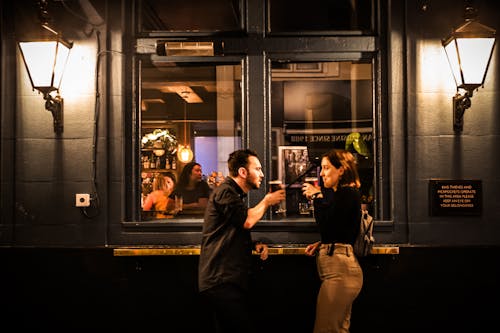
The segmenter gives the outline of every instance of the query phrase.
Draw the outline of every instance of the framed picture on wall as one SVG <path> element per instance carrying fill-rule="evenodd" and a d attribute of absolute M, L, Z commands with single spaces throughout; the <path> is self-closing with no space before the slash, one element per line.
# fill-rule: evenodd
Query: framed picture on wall
<path fill-rule="evenodd" d="M 309 163 L 307 146 L 278 146 L 278 179 L 282 181 L 282 183 L 291 187 L 301 187 L 302 180 L 298 179 L 305 171 L 306 173 Z"/>

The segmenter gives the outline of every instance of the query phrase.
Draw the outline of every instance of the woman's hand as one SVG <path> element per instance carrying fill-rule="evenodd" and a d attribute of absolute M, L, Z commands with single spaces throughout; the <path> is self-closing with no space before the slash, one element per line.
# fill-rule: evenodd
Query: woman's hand
<path fill-rule="evenodd" d="M 321 193 L 321 190 L 319 186 L 315 186 L 307 182 L 302 185 L 302 190 L 304 197 L 305 195 L 308 200 L 311 200 L 313 195 L 316 194 Z"/>
<path fill-rule="evenodd" d="M 305 250 L 305 254 L 309 256 L 314 256 L 318 250 L 319 247 L 321 243 L 319 240 L 318 242 L 316 242 L 307 246 Z"/>

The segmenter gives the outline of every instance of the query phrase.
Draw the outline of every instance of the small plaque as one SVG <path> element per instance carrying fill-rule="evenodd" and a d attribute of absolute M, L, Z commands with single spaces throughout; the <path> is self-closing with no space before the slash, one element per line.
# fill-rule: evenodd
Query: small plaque
<path fill-rule="evenodd" d="M 430 212 L 431 216 L 452 216 L 463 215 L 470 216 L 481 215 L 482 211 L 482 180 L 429 180 L 429 196 Z"/>

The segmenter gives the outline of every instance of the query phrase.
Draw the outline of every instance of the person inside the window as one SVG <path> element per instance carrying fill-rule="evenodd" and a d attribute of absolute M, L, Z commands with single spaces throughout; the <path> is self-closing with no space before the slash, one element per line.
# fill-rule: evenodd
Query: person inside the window
<path fill-rule="evenodd" d="M 196 162 L 190 162 L 185 165 L 181 173 L 176 187 L 171 197 L 181 196 L 183 201 L 183 213 L 189 212 L 203 214 L 207 204 L 210 192 L 210 188 L 206 181 L 203 181 L 202 176 L 202 168 L 200 164 Z"/>
<path fill-rule="evenodd" d="M 168 173 L 162 174 L 159 173 L 155 175 L 152 185 L 153 189 L 151 193 L 148 194 L 144 202 L 142 207 L 144 211 L 155 211 L 155 218 L 168 218 L 168 211 L 173 209 L 175 205 L 174 200 L 168 197 L 173 193 L 175 185 L 175 175 L 169 172 Z"/>

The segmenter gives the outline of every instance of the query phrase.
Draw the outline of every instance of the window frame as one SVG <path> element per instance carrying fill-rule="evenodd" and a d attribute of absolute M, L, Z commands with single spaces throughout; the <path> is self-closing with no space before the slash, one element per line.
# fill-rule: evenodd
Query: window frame
<path fill-rule="evenodd" d="M 391 179 L 395 172 L 391 158 L 395 151 L 400 151 L 403 147 L 390 147 L 392 140 L 388 125 L 395 120 L 389 119 L 389 106 L 393 101 L 387 93 L 390 88 L 388 65 L 390 50 L 386 48 L 388 38 L 385 21 L 392 15 L 381 1 L 374 1 L 376 9 L 379 21 L 374 23 L 379 31 L 379 35 L 343 35 L 305 36 L 298 34 L 294 36 L 278 36 L 266 34 L 263 22 L 262 35 L 224 36 L 205 36 L 197 34 L 187 34 L 181 39 L 173 37 L 171 33 L 138 35 L 135 39 L 136 56 L 156 55 L 155 43 L 160 40 L 177 40 L 192 41 L 207 40 L 224 45 L 223 55 L 211 57 L 175 57 L 161 56 L 166 61 L 187 62 L 228 62 L 238 58 L 242 63 L 242 147 L 252 147 L 259 154 L 267 178 L 271 173 L 271 149 L 267 138 L 271 135 L 270 111 L 271 61 L 335 61 L 363 59 L 371 59 L 373 74 L 373 106 L 374 110 L 373 125 L 376 200 L 375 225 L 377 229 L 389 230 L 394 227 L 394 207 L 393 198 L 404 190 Z M 127 180 L 126 190 L 134 193 L 127 193 L 128 208 L 122 225 L 127 232 L 173 232 L 175 237 L 156 236 L 149 239 L 154 242 L 163 242 L 167 239 L 168 244 L 197 244 L 202 221 L 185 221 L 178 223 L 155 221 L 137 222 L 140 211 L 139 199 L 140 187 L 137 183 L 140 178 L 140 168 L 137 161 L 129 161 L 133 167 L 132 175 L 137 180 Z M 309 222 L 285 221 L 272 221 L 267 214 L 254 230 L 257 234 L 270 232 L 274 233 L 273 242 L 283 242 L 306 243 L 316 230 L 314 221 Z M 134 156 L 139 156 L 140 144 L 137 140 L 140 129 L 140 120 L 137 116 L 139 101 L 136 93 L 130 109 L 136 115 L 130 117 L 130 128 L 132 148 L 126 150 Z M 258 202 L 266 189 L 261 189 L 249 194 L 249 207 Z M 257 117 L 257 123 L 265 126 L 253 132 L 249 120 L 257 110 L 263 113 Z M 140 75 L 134 59 L 132 92 L 136 92 Z M 246 10 L 255 10 L 262 9 L 260 4 Z M 401 162 L 399 157 L 397 163 Z"/>
<path fill-rule="evenodd" d="M 276 30 L 272 31 L 272 21 L 271 12 L 272 0 L 266 0 L 266 34 L 269 36 L 338 36 L 343 35 L 350 36 L 354 36 L 371 35 L 375 33 L 377 29 L 377 25 L 376 14 L 378 10 L 379 6 L 379 1 L 374 0 L 372 3 L 370 19 L 370 27 L 368 30 L 354 29 L 346 29 L 338 30 L 340 29 L 324 30 L 304 30 L 306 31 L 292 30 L 288 31 L 284 30 L 280 31 Z"/>
<path fill-rule="evenodd" d="M 381 113 L 381 108 L 376 97 L 375 91 L 376 87 L 376 76 L 377 71 L 375 70 L 376 62 L 376 53 L 364 53 L 355 58 L 345 58 L 341 55 L 330 55 L 326 56 L 321 54 L 317 55 L 313 54 L 314 61 L 319 63 L 348 61 L 370 63 L 371 67 L 372 95 L 372 129 L 371 133 L 373 138 L 373 167 L 374 171 L 373 178 L 374 192 L 382 185 L 377 183 L 376 170 L 377 166 L 376 159 L 378 155 L 376 149 L 377 145 L 374 139 L 377 135 L 378 130 L 376 126 L 378 123 L 376 116 Z M 288 63 L 292 64 L 307 63 L 311 63 L 309 59 L 311 54 L 303 54 L 301 55 L 276 53 L 278 54 L 269 54 L 267 58 L 270 75 L 270 84 L 272 81 L 272 75 L 271 71 L 272 63 Z M 375 203 L 373 203 L 373 207 L 374 211 L 372 212 L 374 216 L 380 216 Z M 271 99 L 270 95 L 269 102 L 270 118 L 272 112 L 270 103 Z M 291 221 L 296 220 L 301 220 L 304 218 L 290 218 Z M 299 145 L 305 145 L 300 143 L 295 144 L 291 142 L 290 146 Z M 289 60 L 293 58 L 293 62 Z M 313 76 L 310 80 L 314 80 Z M 309 219 L 313 220 L 311 216 Z"/>
<path fill-rule="evenodd" d="M 158 30 L 142 30 L 143 22 L 143 8 L 142 4 L 147 0 L 136 0 L 135 11 L 137 14 L 135 30 L 137 36 L 146 37 L 166 36 L 179 37 L 189 37 L 194 35 L 199 36 L 239 36 L 244 34 L 247 26 L 247 17 L 245 14 L 247 10 L 247 0 L 239 0 L 241 6 L 239 14 L 241 15 L 239 30 L 229 30 L 205 29 L 194 32 L 182 30 L 170 30 L 166 31 Z"/>
<path fill-rule="evenodd" d="M 180 223 L 180 226 L 174 226 L 174 228 L 182 227 L 182 225 L 191 226 L 200 226 L 204 217 L 194 218 L 182 218 L 151 220 L 146 221 L 140 219 L 141 211 L 140 201 L 141 185 L 141 165 L 140 161 L 141 149 L 140 149 L 142 122 L 140 111 L 141 99 L 141 88 L 142 84 L 140 72 L 141 64 L 145 56 L 150 56 L 152 61 L 170 63 L 193 64 L 219 65 L 223 64 L 240 65 L 241 69 L 242 84 L 240 97 L 242 102 L 241 117 L 243 123 L 245 122 L 244 117 L 247 103 L 244 92 L 245 84 L 243 81 L 245 69 L 245 57 L 241 56 L 216 56 L 208 57 L 202 56 L 198 57 L 188 56 L 159 56 L 155 54 L 146 53 L 136 57 L 134 64 L 137 69 L 137 75 L 135 81 L 136 90 L 134 117 L 136 123 L 134 129 L 136 127 L 134 140 L 138 147 L 137 154 L 132 157 L 136 166 L 133 172 L 136 176 L 138 180 L 133 182 L 132 188 L 135 194 L 131 196 L 136 198 L 132 207 L 137 207 L 129 212 L 133 217 L 132 224 L 124 221 L 124 226 L 131 226 L 138 227 L 145 224 L 148 230 L 149 225 L 153 224 L 156 226 L 166 226 L 170 227 L 170 224 Z M 243 138 L 246 136 L 245 131 L 246 127 L 242 125 L 242 146 L 244 145 Z"/>

